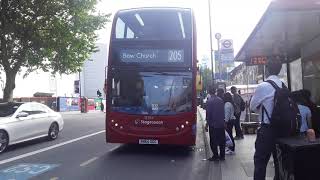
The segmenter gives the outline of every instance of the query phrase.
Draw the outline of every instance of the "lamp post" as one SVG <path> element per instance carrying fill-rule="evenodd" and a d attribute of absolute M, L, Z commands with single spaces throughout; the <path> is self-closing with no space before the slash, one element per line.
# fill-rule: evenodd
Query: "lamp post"
<path fill-rule="evenodd" d="M 214 75 L 213 60 L 213 55 L 212 40 L 212 32 L 211 17 L 211 0 L 208 0 L 209 14 L 209 20 L 210 36 L 210 49 L 211 65 L 211 73 L 212 77 L 211 78 L 213 82 L 212 84 L 214 84 Z"/>
<path fill-rule="evenodd" d="M 217 54 L 217 60 L 219 63 L 218 69 L 219 71 L 219 79 L 221 80 L 222 79 L 221 76 L 221 62 L 220 58 L 221 60 L 220 55 L 220 41 L 221 37 L 222 37 L 220 33 L 216 33 L 215 36 L 215 37 L 217 41 L 217 52 L 218 56 Z"/>

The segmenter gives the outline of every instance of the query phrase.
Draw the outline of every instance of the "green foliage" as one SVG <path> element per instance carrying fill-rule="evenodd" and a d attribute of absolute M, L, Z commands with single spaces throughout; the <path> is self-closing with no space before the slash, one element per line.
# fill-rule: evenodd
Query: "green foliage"
<path fill-rule="evenodd" d="M 203 82 L 203 91 L 204 91 L 208 90 L 210 85 L 212 85 L 212 74 L 211 69 L 207 68 L 201 70 Z"/>
<path fill-rule="evenodd" d="M 90 54 L 96 51 L 95 43 L 97 39 L 96 30 L 103 28 L 110 15 L 101 15 L 95 11 L 95 6 L 98 0 L 0 0 L 0 68 L 3 68 L 7 76 L 15 76 L 22 67 L 26 67 L 28 73 L 38 69 L 45 71 L 49 71 L 53 73 L 73 73 L 79 71 L 84 61 L 89 58 Z"/>

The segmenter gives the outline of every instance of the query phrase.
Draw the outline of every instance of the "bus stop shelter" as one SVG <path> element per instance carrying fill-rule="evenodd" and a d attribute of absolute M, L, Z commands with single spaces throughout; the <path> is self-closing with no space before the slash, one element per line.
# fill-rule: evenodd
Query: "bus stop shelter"
<path fill-rule="evenodd" d="M 258 65 L 263 66 L 271 57 L 283 63 L 284 76 L 280 72 L 280 77 L 288 86 L 293 91 L 303 89 L 307 89 L 311 91 L 313 101 L 320 106 L 320 0 L 273 0 L 270 4 L 266 11 L 239 52 L 235 59 L 243 62 L 247 65 Z M 312 144 L 302 138 L 283 139 L 283 141 L 278 141 L 277 149 L 280 168 L 280 179 L 290 179 L 293 177 L 296 179 L 314 179 L 310 177 L 317 177 L 320 169 L 316 164 L 319 162 L 320 157 L 318 153 L 320 148 L 320 139 Z"/>
<path fill-rule="evenodd" d="M 284 79 L 290 89 L 295 90 L 304 88 L 308 89 L 312 92 L 314 101 L 320 104 L 320 0 L 273 0 L 245 43 L 236 56 L 235 60 L 244 62 L 248 65 L 263 65 L 270 57 L 275 56 L 280 57 L 279 60 L 281 60 L 286 70 Z M 316 85 L 318 87 L 312 87 L 312 85 Z"/>

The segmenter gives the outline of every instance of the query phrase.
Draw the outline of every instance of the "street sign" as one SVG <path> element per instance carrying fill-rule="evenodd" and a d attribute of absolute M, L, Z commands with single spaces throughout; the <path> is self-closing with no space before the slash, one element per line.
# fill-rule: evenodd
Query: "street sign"
<path fill-rule="evenodd" d="M 215 50 L 214 53 L 214 57 L 217 62 L 219 60 L 219 56 L 217 55 L 219 55 L 217 50 Z"/>
<path fill-rule="evenodd" d="M 220 40 L 222 36 L 221 35 L 220 33 L 216 33 L 215 36 L 216 39 L 219 40 Z"/>
<path fill-rule="evenodd" d="M 222 39 L 221 42 L 220 57 L 221 63 L 226 64 L 228 64 L 233 63 L 234 59 L 233 41 L 232 39 Z"/>
<path fill-rule="evenodd" d="M 220 58 L 221 58 L 221 62 L 224 63 L 230 63 L 234 61 L 234 54 L 232 53 L 221 53 Z"/>
<path fill-rule="evenodd" d="M 221 50 L 232 50 L 233 52 L 233 40 L 231 39 L 222 39 L 221 42 Z"/>

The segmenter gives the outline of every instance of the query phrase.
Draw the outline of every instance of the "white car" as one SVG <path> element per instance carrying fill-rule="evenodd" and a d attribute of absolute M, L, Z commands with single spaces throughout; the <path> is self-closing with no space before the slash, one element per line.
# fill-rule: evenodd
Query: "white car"
<path fill-rule="evenodd" d="M 55 112 L 48 107 L 46 105 L 34 102 L 23 103 L 15 102 L 9 103 L 0 103 L 0 153 L 4 151 L 10 145 L 11 145 L 47 136 L 51 141 L 57 138 L 60 131 L 63 129 L 64 123 L 62 116 L 59 113 Z"/>

